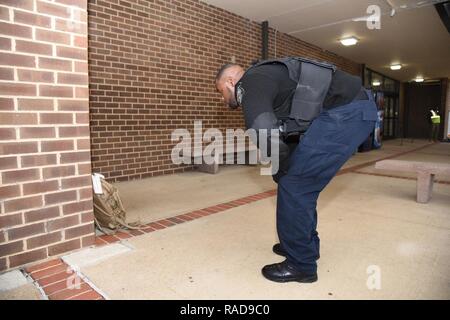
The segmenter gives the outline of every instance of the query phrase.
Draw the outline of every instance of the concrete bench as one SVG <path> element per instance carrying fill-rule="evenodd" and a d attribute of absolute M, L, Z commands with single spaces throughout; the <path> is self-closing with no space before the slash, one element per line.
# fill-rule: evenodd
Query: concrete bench
<path fill-rule="evenodd" d="M 258 150 L 256 146 L 252 144 L 242 147 L 234 146 L 233 150 L 227 150 L 224 146 L 224 150 L 214 155 L 214 159 L 213 163 L 206 163 L 201 155 L 196 156 L 195 153 L 192 157 L 194 166 L 198 171 L 207 173 L 214 174 L 218 173 L 220 164 L 226 164 L 226 159 L 227 155 L 234 155 L 234 163 L 241 157 L 246 157 L 243 159 L 248 159 L 251 152 L 256 152 L 256 159 L 258 159 Z M 195 164 L 199 162 L 202 164 Z M 201 158 L 201 160 L 198 159 Z"/>
<path fill-rule="evenodd" d="M 450 164 L 423 162 L 419 162 L 399 160 L 384 160 L 376 163 L 375 166 L 376 169 L 392 170 L 406 172 L 415 172 L 417 175 L 417 202 L 422 203 L 427 203 L 431 198 L 434 179 L 435 175 L 439 174 L 446 175 L 450 175 Z"/>

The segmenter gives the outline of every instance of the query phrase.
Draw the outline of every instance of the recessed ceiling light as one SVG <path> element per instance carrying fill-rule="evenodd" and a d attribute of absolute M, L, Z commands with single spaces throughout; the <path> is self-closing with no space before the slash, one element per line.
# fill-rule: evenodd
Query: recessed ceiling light
<path fill-rule="evenodd" d="M 378 80 L 374 80 L 372 83 L 373 86 L 380 86 L 381 84 L 382 83 Z"/>
<path fill-rule="evenodd" d="M 391 70 L 400 70 L 402 67 L 402 65 L 400 64 L 392 64 L 390 67 Z"/>
<path fill-rule="evenodd" d="M 423 82 L 424 80 L 425 79 L 421 76 L 417 76 L 414 80 L 416 82 Z"/>
<path fill-rule="evenodd" d="M 350 46 L 355 45 L 358 41 L 358 39 L 357 38 L 352 36 L 353 37 L 351 37 L 340 39 L 340 41 L 342 44 L 342 45 L 346 46 Z"/>

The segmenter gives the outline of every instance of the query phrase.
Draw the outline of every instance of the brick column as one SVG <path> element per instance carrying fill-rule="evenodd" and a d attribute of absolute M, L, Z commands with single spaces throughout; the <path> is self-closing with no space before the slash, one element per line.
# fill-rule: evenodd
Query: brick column
<path fill-rule="evenodd" d="M 0 224 L 0 271 L 15 268 L 38 260 L 42 260 L 93 244 L 94 234 L 92 203 L 89 120 L 89 107 L 87 47 L 87 0 L 0 0 Z"/>

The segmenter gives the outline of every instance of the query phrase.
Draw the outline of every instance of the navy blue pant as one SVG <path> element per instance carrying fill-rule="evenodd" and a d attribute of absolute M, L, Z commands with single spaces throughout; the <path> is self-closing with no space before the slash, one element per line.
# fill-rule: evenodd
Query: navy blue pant
<path fill-rule="evenodd" d="M 352 155 L 373 130 L 377 116 L 377 108 L 372 99 L 358 101 L 322 112 L 313 122 L 303 138 L 292 154 L 290 160 L 290 167 L 287 174 L 280 179 L 278 184 L 277 205 L 277 230 L 281 245 L 286 252 L 288 262 L 301 271 L 312 273 L 317 272 L 317 265 L 316 261 L 319 257 L 319 248 L 320 242 L 317 230 L 317 214 L 316 207 L 319 194 L 336 174 L 341 167 Z"/>

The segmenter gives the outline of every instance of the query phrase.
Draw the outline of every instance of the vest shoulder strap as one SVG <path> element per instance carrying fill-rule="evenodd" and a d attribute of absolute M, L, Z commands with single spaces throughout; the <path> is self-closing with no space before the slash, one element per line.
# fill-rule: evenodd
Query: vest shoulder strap
<path fill-rule="evenodd" d="M 311 121 L 321 113 L 324 100 L 331 84 L 332 76 L 336 69 L 334 65 L 325 62 L 299 57 L 285 57 L 287 58 L 274 59 L 261 61 L 252 66 L 250 69 L 258 66 L 270 64 L 284 64 L 288 70 L 290 79 L 297 83 L 296 89 L 293 98 L 290 111 L 290 118 L 303 121 Z"/>
<path fill-rule="evenodd" d="M 291 118 L 304 121 L 311 121 L 317 117 L 322 111 L 325 98 L 331 84 L 333 74 L 336 69 L 333 65 L 312 60 L 299 59 L 301 66 L 301 70 L 292 103 L 290 115 Z"/>

